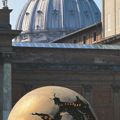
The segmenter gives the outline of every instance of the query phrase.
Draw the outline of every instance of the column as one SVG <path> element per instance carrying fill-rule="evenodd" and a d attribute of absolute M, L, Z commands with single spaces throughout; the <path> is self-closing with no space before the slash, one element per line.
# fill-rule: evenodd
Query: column
<path fill-rule="evenodd" d="M 7 120 L 8 114 L 10 110 L 11 106 L 11 64 L 10 59 L 11 61 L 12 44 L 12 39 L 18 35 L 19 35 L 20 31 L 16 30 L 12 30 L 11 28 L 10 21 L 10 12 L 13 11 L 6 6 L 5 6 L 1 9 L 0 10 L 0 53 L 1 51 L 0 56 L 0 64 L 2 64 L 2 72 L 0 73 L 2 77 L 1 80 L 0 84 L 2 84 L 1 89 L 2 92 L 0 94 L 1 94 L 0 98 L 2 103 L 2 105 L 0 105 L 2 113 L 0 114 L 2 114 L 2 118 L 0 118 L 0 120 Z"/>
<path fill-rule="evenodd" d="M 120 90 L 120 86 L 116 85 L 114 85 L 113 87 L 112 85 L 113 93 L 113 108 L 114 112 L 113 110 L 114 114 L 113 112 L 114 116 L 114 120 L 120 120 L 120 112 L 119 114 L 120 110 L 120 101 L 119 96 L 120 98 L 119 94 Z"/>
<path fill-rule="evenodd" d="M 3 57 L 4 57 L 3 60 L 3 120 L 7 120 L 8 118 L 9 113 L 11 109 L 12 100 L 11 91 L 12 93 L 11 88 L 11 83 L 12 85 L 11 76 L 11 67 L 10 56 L 12 55 L 8 54 L 4 54 Z"/>
<path fill-rule="evenodd" d="M 83 85 L 84 92 L 84 96 L 90 104 L 90 106 L 92 105 L 92 86 L 89 84 L 85 84 L 87 85 Z M 86 115 L 88 120 L 97 120 L 97 116 L 96 115 L 92 109 L 92 108 L 91 106 L 90 109 L 87 110 Z"/>

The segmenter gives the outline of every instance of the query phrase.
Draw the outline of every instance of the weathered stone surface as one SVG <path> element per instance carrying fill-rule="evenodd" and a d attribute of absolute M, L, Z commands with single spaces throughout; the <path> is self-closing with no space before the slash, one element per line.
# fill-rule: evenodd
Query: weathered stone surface
<path fill-rule="evenodd" d="M 11 93 L 12 95 L 11 90 L 12 83 L 11 79 L 12 81 L 11 76 L 11 63 L 4 63 L 3 66 L 3 120 L 7 120 L 9 113 L 11 109 L 11 104 L 12 102 Z"/>

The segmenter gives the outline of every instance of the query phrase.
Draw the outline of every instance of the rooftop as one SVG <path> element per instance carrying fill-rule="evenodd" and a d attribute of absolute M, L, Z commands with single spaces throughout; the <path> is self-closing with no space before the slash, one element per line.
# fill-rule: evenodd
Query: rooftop
<path fill-rule="evenodd" d="M 97 45 L 99 44 L 91 45 L 83 44 L 79 44 L 65 43 L 31 43 L 27 42 L 29 43 L 21 42 L 13 42 L 12 45 L 14 47 L 20 47 L 35 48 L 57 48 L 72 49 L 99 49 L 114 50 L 120 50 L 120 45 L 99 45 L 101 44 Z"/>

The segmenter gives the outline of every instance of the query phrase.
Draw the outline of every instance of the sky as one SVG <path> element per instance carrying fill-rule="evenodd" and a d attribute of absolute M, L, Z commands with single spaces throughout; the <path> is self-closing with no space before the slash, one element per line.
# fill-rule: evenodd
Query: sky
<path fill-rule="evenodd" d="M 12 22 L 10 22 L 12 25 L 13 30 L 14 29 L 16 24 L 17 19 L 23 7 L 28 0 L 8 0 L 8 5 L 10 9 L 14 9 L 13 10 L 11 14 L 11 20 L 10 21 Z M 101 0 L 94 0 L 100 9 L 101 9 Z M 2 0 L 0 0 L 0 9 L 2 6 Z"/>

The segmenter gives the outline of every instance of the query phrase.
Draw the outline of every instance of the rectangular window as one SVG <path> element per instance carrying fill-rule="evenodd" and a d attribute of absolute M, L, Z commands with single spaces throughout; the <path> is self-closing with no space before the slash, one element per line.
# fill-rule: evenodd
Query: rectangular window
<path fill-rule="evenodd" d="M 83 44 L 86 44 L 86 36 L 83 36 Z"/>
<path fill-rule="evenodd" d="M 93 35 L 93 41 L 95 42 L 97 37 L 96 34 L 96 32 L 94 32 Z"/>

